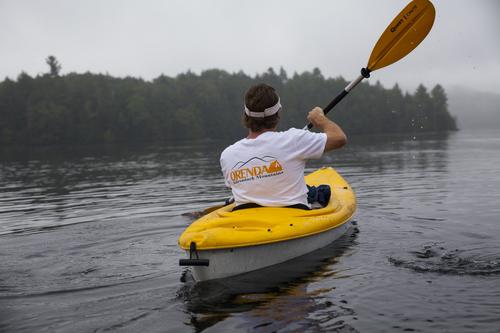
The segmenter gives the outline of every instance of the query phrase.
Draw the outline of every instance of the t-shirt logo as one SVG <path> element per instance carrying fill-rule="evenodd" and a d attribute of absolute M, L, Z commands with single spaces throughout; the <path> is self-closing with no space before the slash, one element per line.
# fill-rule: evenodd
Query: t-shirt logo
<path fill-rule="evenodd" d="M 233 183 L 235 184 L 246 181 L 251 181 L 256 179 L 260 179 L 268 177 L 271 177 L 283 174 L 283 167 L 275 157 L 269 156 L 265 156 L 261 157 L 253 157 L 245 162 L 241 161 L 237 162 L 230 173 L 230 177 Z"/>

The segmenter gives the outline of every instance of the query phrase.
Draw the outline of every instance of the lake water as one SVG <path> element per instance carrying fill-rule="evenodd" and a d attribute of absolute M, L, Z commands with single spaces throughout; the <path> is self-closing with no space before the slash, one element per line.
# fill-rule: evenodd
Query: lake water
<path fill-rule="evenodd" d="M 359 232 L 349 234 L 326 248 L 284 264 L 233 279 L 194 284 L 188 270 L 178 267 L 178 259 L 184 255 L 177 246 L 177 237 L 193 220 L 191 213 L 218 203 L 228 196 L 218 168 L 218 157 L 225 144 L 220 142 L 190 142 L 169 146 L 137 148 L 113 147 L 92 148 L 0 149 L 0 332 L 7 332 L 322 332 L 500 332 L 500 132 L 462 132 L 446 134 L 352 137 L 347 147 L 308 164 L 308 172 L 324 165 L 335 167 L 355 189 L 359 206 L 355 218 Z"/>

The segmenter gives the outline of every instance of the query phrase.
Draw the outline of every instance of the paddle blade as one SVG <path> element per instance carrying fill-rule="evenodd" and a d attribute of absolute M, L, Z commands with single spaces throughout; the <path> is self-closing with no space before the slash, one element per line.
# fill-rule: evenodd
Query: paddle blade
<path fill-rule="evenodd" d="M 432 27 L 435 17 L 435 9 L 431 2 L 427 0 L 413 0 L 401 11 L 385 30 L 374 47 L 370 56 L 367 67 L 371 72 L 389 65 L 401 59 L 417 47 L 426 36 Z"/>

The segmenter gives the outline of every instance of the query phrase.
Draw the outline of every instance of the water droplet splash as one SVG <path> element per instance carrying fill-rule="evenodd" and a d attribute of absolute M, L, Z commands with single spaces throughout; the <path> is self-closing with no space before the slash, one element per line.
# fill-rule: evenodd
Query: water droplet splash
<path fill-rule="evenodd" d="M 482 257 L 479 255 L 468 253 L 468 251 L 458 249 L 448 250 L 444 247 L 434 243 L 433 244 L 424 246 L 420 250 L 408 252 L 412 256 L 404 258 L 393 256 L 388 257 L 388 261 L 395 266 L 402 267 L 423 273 L 429 272 L 434 273 L 458 275 L 487 275 L 500 274 L 500 257 L 490 258 Z"/>

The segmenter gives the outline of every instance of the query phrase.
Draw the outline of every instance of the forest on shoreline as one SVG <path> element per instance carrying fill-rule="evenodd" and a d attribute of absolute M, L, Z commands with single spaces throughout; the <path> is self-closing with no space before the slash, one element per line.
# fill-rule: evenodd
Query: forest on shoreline
<path fill-rule="evenodd" d="M 59 75 L 61 67 L 54 57 L 48 57 L 49 72 L 32 77 L 23 72 L 14 80 L 7 78 L 0 83 L 0 145 L 16 144 L 31 145 L 58 144 L 134 143 L 168 143 L 176 140 L 197 139 L 239 139 L 246 133 L 241 124 L 244 92 L 253 84 L 264 82 L 276 88 L 281 98 L 283 109 L 280 129 L 295 127 L 302 128 L 306 123 L 306 114 L 314 105 L 324 106 L 349 83 L 343 77 L 325 78 L 318 68 L 290 76 L 282 69 L 277 72 L 270 67 L 265 73 L 250 76 L 242 72 L 232 73 L 217 69 L 206 70 L 199 74 L 188 72 L 172 77 L 161 75 L 151 81 L 130 77 L 118 78 L 108 75 L 88 73 Z M 363 82 L 328 115 L 341 125 L 348 134 L 395 133 L 409 133 L 456 130 L 456 121 L 449 113 L 446 93 L 441 85 L 437 85 L 430 90 L 421 84 L 413 94 L 402 92 L 398 85 L 389 89 L 385 88 L 378 82 L 371 84 Z"/>

